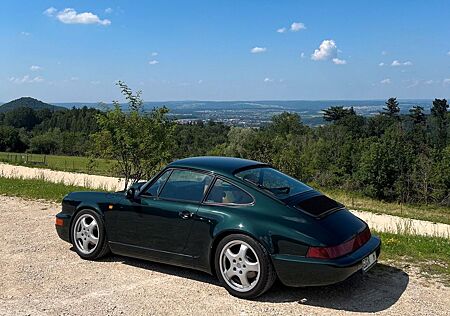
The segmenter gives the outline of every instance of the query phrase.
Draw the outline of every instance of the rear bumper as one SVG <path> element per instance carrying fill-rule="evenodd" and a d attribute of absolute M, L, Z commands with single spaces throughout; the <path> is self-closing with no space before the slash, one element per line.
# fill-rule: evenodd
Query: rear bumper
<path fill-rule="evenodd" d="M 61 219 L 63 221 L 63 225 L 55 225 L 56 230 L 59 237 L 63 240 L 70 243 L 70 233 L 71 215 L 62 213 L 59 213 L 55 215 L 57 219 Z"/>
<path fill-rule="evenodd" d="M 282 283 L 288 286 L 298 287 L 305 286 L 319 286 L 337 283 L 343 281 L 349 277 L 362 269 L 362 260 L 370 254 L 375 251 L 378 259 L 380 253 L 381 245 L 381 241 L 378 237 L 372 236 L 370 240 L 360 248 L 346 256 L 331 260 L 312 259 L 304 257 L 288 255 L 273 255 L 272 259 L 276 271 L 279 278 Z"/>

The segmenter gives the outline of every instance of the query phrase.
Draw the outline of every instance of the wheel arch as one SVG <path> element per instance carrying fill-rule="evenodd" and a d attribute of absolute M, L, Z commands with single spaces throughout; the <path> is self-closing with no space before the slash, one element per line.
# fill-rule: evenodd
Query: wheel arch
<path fill-rule="evenodd" d="M 230 235 L 239 234 L 247 236 L 253 239 L 259 243 L 265 248 L 268 253 L 271 253 L 272 245 L 268 245 L 267 237 L 262 237 L 258 238 L 254 233 L 247 231 L 236 229 L 226 229 L 216 234 L 211 244 L 209 252 L 209 263 L 210 271 L 212 275 L 216 275 L 215 266 L 215 254 L 218 246 L 221 240 Z"/>

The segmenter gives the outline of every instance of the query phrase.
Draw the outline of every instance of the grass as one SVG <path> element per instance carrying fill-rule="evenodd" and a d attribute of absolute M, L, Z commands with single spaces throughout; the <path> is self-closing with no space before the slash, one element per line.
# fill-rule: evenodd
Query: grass
<path fill-rule="evenodd" d="M 421 272 L 426 275 L 438 275 L 443 282 L 448 285 L 450 284 L 450 239 L 446 238 L 399 234 L 375 232 L 373 233 L 381 237 L 382 241 L 382 248 L 380 260 L 397 263 L 406 262 L 419 267 Z"/>
<path fill-rule="evenodd" d="M 347 192 L 340 190 L 320 189 L 323 193 L 347 206 L 348 208 L 358 210 L 386 214 L 408 218 L 437 222 L 446 224 L 450 224 L 450 208 L 440 206 L 401 204 L 377 200 L 363 196 L 360 194 L 352 192 Z"/>
<path fill-rule="evenodd" d="M 54 183 L 37 179 L 19 179 L 15 178 L 13 179 L 0 177 L 0 194 L 3 195 L 20 197 L 34 199 L 42 199 L 50 201 L 60 202 L 67 193 L 74 191 L 92 191 L 84 187 L 70 185 L 66 185 L 61 183 Z"/>
<path fill-rule="evenodd" d="M 46 168 L 54 170 L 63 171 L 83 173 L 96 174 L 100 175 L 113 176 L 112 173 L 113 161 L 104 159 L 94 159 L 92 165 L 88 157 L 72 156 L 47 155 L 37 154 L 0 152 L 0 161 L 11 164 L 27 166 L 37 168 Z"/>
<path fill-rule="evenodd" d="M 357 193 L 335 189 L 319 188 L 322 192 L 347 206 L 348 208 L 376 213 L 388 214 L 403 217 L 442 223 L 450 224 L 450 207 L 416 205 L 392 203 L 369 198 Z M 96 159 L 93 167 L 91 169 L 88 157 L 67 156 L 27 154 L 0 152 L 0 161 L 20 165 L 64 171 L 113 176 L 112 169 L 113 161 L 104 159 Z"/>

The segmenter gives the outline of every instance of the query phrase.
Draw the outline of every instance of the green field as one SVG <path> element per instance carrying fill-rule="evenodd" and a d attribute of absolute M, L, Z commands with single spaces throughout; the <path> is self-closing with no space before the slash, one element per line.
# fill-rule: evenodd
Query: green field
<path fill-rule="evenodd" d="M 73 172 L 94 174 L 112 176 L 113 174 L 113 163 L 111 160 L 101 159 L 94 159 L 92 160 L 87 157 L 69 156 L 47 155 L 36 154 L 16 153 L 0 152 L 0 161 L 12 164 L 40 168 L 46 168 L 54 170 Z"/>

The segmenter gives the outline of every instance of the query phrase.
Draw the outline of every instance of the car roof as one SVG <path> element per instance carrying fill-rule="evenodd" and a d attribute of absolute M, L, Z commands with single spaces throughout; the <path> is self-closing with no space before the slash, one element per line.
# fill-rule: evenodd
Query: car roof
<path fill-rule="evenodd" d="M 181 159 L 173 162 L 168 165 L 168 167 L 175 167 L 192 168 L 204 170 L 222 174 L 230 176 L 234 174 L 237 170 L 243 169 L 250 168 L 258 166 L 268 166 L 267 164 L 251 160 L 230 157 L 212 156 L 203 156 L 201 157 L 193 157 Z"/>

